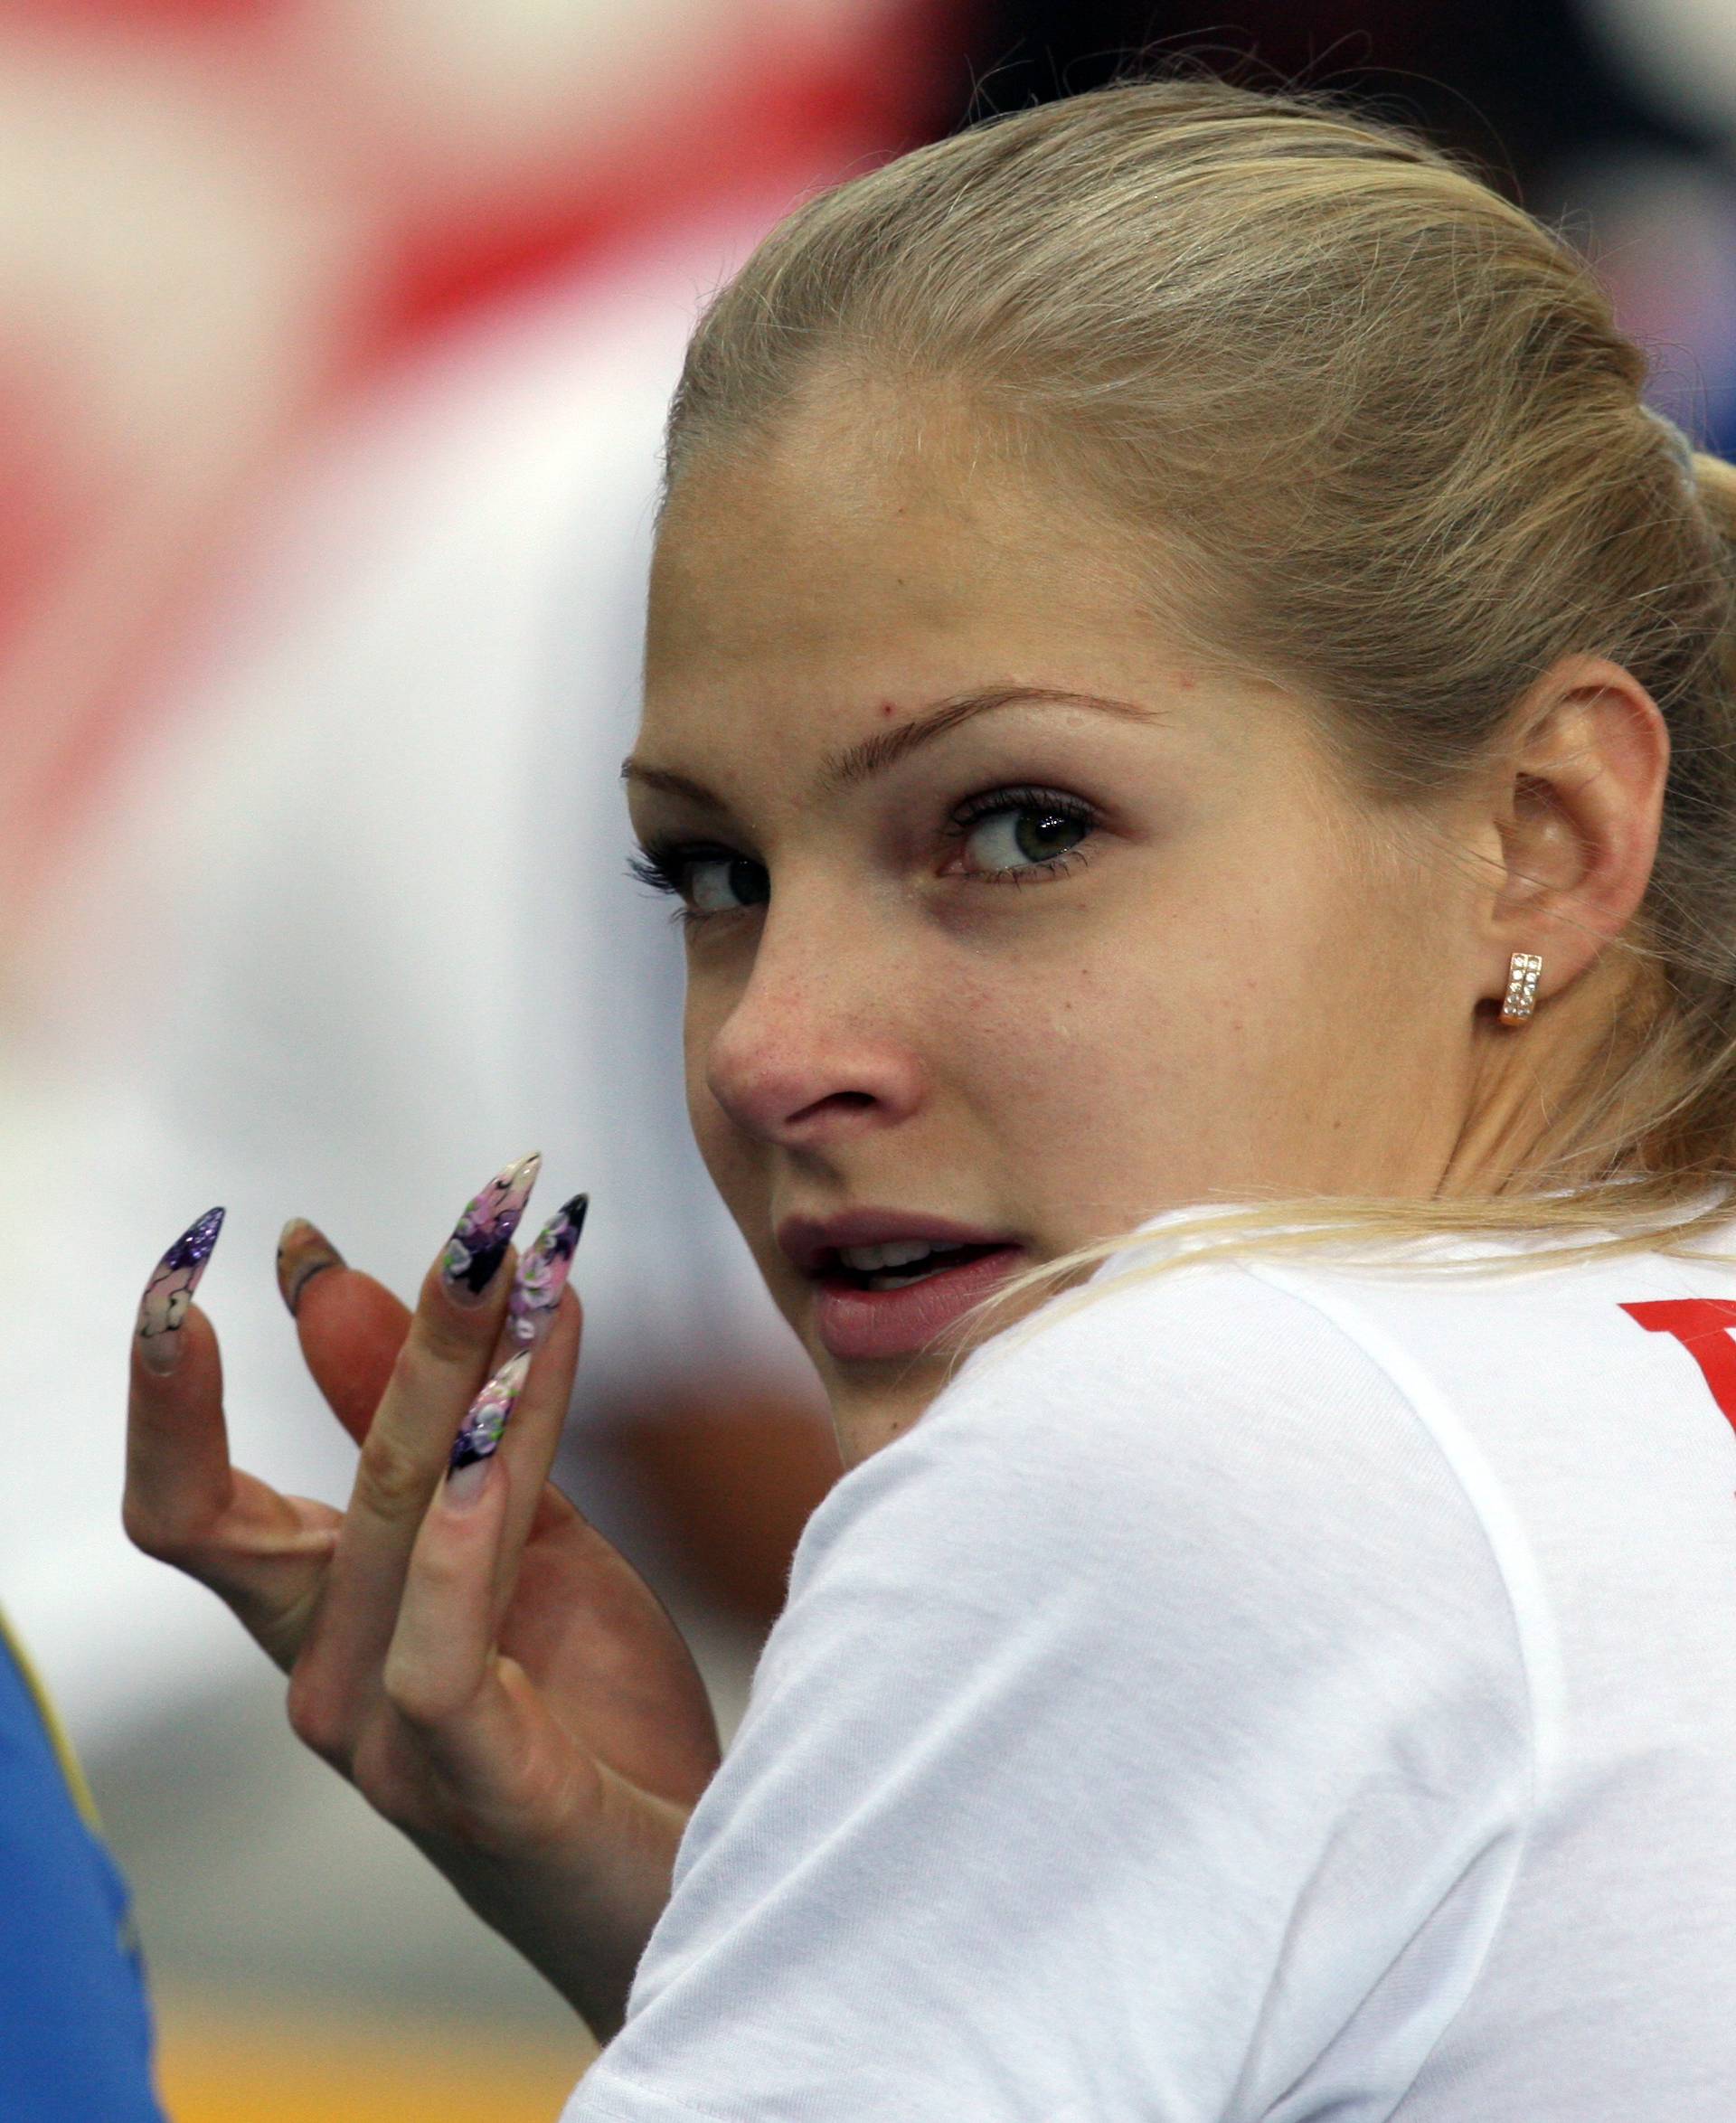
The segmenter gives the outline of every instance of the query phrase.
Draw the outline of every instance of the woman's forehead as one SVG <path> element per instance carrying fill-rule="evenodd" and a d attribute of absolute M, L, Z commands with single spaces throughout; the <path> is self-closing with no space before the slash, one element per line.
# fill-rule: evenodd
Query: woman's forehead
<path fill-rule="evenodd" d="M 1007 688 L 1127 702 L 1194 721 L 1214 674 L 1165 609 L 1161 548 L 976 434 L 956 407 L 918 420 L 892 417 L 877 430 L 831 406 L 756 443 L 690 459 L 668 497 L 654 555 L 648 617 L 643 751 L 668 755 L 752 726 L 842 742 L 913 715 L 927 703 Z"/>
<path fill-rule="evenodd" d="M 833 390 L 808 392 L 771 423 L 684 458 L 665 505 L 656 544 L 660 565 L 703 565 L 715 571 L 745 547 L 787 546 L 795 555 L 922 547 L 1043 551 L 1060 541 L 1112 551 L 1127 543 L 1127 526 L 1088 523 L 1089 483 L 1070 480 L 1059 466 L 1034 463 L 1009 430 L 955 391 L 935 384 L 900 389 L 842 382 Z"/>
<path fill-rule="evenodd" d="M 654 690 L 700 667 L 755 666 L 861 661 L 870 691 L 892 682 L 871 675 L 880 649 L 990 639 L 1017 646 L 1010 661 L 1083 635 L 1152 633 L 1150 582 L 1137 571 L 1130 545 L 1004 465 L 965 465 L 952 486 L 930 476 L 935 465 L 877 448 L 826 453 L 805 448 L 751 462 L 725 459 L 686 474 L 665 514 L 653 558 L 647 619 L 647 677 Z M 991 656 L 974 675 L 1005 674 L 1009 656 Z"/>

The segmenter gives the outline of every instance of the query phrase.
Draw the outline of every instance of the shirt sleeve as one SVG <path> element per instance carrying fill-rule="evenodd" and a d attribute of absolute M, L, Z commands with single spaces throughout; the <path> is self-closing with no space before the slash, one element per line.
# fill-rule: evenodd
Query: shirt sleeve
<path fill-rule="evenodd" d="M 669 1903 L 640 1963 L 625 2024 L 580 2084 L 563 2123 L 1212 2123 L 1385 2118 L 1468 1992 L 1503 1911 L 1534 1799 L 1525 1667 L 1501 1566 L 1458 1477 L 1409 1400 L 1346 1333 L 1295 1294 L 1222 1266 L 1102 1294 L 1005 1357 L 979 1349 L 916 1426 L 845 1475 L 807 1524 L 739 1733 L 688 1826 Z"/>

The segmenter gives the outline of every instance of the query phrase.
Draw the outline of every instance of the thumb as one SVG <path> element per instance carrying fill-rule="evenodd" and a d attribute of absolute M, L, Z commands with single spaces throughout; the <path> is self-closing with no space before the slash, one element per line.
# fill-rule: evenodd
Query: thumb
<path fill-rule="evenodd" d="M 303 1357 L 320 1392 L 344 1428 L 359 1444 L 366 1436 L 411 1320 L 410 1310 L 378 1280 L 347 1265 L 328 1239 L 306 1219 L 292 1219 L 280 1236 L 277 1263 L 278 1288 L 295 1321 Z"/>

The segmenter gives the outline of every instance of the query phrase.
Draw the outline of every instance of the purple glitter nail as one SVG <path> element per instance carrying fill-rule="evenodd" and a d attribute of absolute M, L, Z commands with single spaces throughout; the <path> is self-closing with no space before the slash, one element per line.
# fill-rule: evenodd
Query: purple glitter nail
<path fill-rule="evenodd" d="M 136 1326 L 137 1336 L 147 1345 L 179 1331 L 222 1229 L 226 1210 L 220 1206 L 207 1211 L 172 1244 L 152 1272 L 140 1303 Z M 167 1354 L 163 1350 L 150 1353 L 155 1356 Z"/>

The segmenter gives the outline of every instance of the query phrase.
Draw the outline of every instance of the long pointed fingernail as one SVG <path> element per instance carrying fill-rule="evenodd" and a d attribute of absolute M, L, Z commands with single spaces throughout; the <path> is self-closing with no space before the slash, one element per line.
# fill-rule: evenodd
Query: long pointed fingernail
<path fill-rule="evenodd" d="M 225 1212 L 222 1206 L 208 1211 L 186 1230 L 162 1256 L 146 1284 L 137 1316 L 135 1332 L 142 1361 L 153 1372 L 165 1376 L 174 1369 L 181 1354 L 180 1329 L 221 1231 Z"/>
<path fill-rule="evenodd" d="M 574 1194 L 548 1222 L 522 1258 L 508 1304 L 505 1331 L 517 1341 L 533 1347 L 546 1335 L 568 1279 L 588 1208 L 588 1194 Z"/>
<path fill-rule="evenodd" d="M 503 1169 L 466 1207 L 441 1259 L 441 1272 L 448 1292 L 461 1305 L 479 1303 L 497 1269 L 525 1207 L 541 1165 L 541 1153 L 532 1153 Z"/>
<path fill-rule="evenodd" d="M 276 1259 L 277 1285 L 290 1314 L 295 1316 L 307 1283 L 326 1269 L 346 1266 L 344 1257 L 319 1229 L 305 1218 L 293 1218 L 284 1225 L 278 1245 Z"/>
<path fill-rule="evenodd" d="M 459 1429 L 449 1457 L 448 1474 L 495 1453 L 532 1362 L 533 1351 L 521 1350 L 507 1360 L 476 1396 Z"/>

